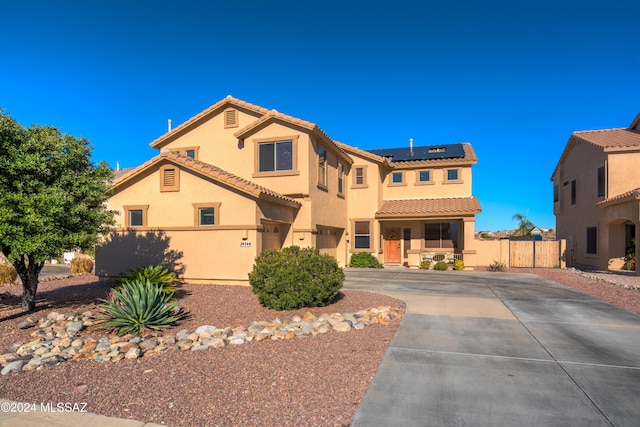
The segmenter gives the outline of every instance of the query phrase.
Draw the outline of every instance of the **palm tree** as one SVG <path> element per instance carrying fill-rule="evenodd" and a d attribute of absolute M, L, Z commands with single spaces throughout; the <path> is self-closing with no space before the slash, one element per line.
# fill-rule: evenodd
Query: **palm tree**
<path fill-rule="evenodd" d="M 528 220 L 527 215 L 515 214 L 511 219 L 518 221 L 518 226 L 515 232 L 515 235 L 524 236 L 528 234 L 530 230 L 534 228 L 534 224 Z"/>

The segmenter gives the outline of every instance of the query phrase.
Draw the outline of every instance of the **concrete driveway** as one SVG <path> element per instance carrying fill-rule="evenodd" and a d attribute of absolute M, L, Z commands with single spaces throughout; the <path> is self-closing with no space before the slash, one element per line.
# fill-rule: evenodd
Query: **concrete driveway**
<path fill-rule="evenodd" d="M 353 426 L 640 426 L 640 316 L 534 275 L 477 272 L 346 269 L 345 289 L 368 290 L 395 297 L 406 302 L 407 312 L 354 418 Z"/>

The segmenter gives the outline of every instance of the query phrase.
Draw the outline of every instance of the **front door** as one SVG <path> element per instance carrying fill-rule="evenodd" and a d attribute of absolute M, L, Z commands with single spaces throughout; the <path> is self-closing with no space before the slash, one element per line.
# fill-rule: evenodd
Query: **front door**
<path fill-rule="evenodd" d="M 391 229 L 387 231 L 387 235 L 384 242 L 385 262 L 390 263 L 401 263 L 401 242 L 399 236 L 400 229 Z"/>

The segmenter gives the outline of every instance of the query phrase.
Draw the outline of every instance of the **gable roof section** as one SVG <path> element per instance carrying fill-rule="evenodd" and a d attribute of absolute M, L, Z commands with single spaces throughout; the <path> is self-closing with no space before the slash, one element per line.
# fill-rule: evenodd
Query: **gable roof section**
<path fill-rule="evenodd" d="M 450 215 L 468 215 L 481 213 L 480 203 L 476 197 L 461 197 L 459 198 L 416 199 L 396 200 L 388 200 L 384 201 L 375 215 L 376 219 L 387 218 L 399 218 L 420 217 Z"/>
<path fill-rule="evenodd" d="M 251 111 L 260 115 L 266 114 L 269 110 L 265 108 L 246 102 L 228 95 L 227 97 L 219 101 L 186 121 L 158 138 L 150 143 L 151 148 L 160 148 L 173 137 L 178 135 L 190 128 L 202 122 L 220 110 L 226 107 L 231 106 Z"/>
<path fill-rule="evenodd" d="M 598 130 L 578 131 L 573 133 L 569 139 L 557 164 L 552 174 L 551 179 L 552 180 L 560 164 L 564 162 L 569 153 L 578 142 L 583 142 L 603 149 L 604 152 L 617 152 L 635 150 L 640 150 L 640 129 L 637 128 L 640 126 L 640 113 L 628 128 L 617 128 Z"/>
<path fill-rule="evenodd" d="M 633 148 L 640 148 L 640 130 L 638 130 L 627 128 L 618 128 L 614 129 L 573 132 L 572 137 L 585 142 L 605 149 L 605 151 L 617 151 L 618 149 Z"/>
<path fill-rule="evenodd" d="M 367 159 L 376 163 L 383 164 L 390 167 L 390 162 L 388 158 L 383 157 L 373 153 L 369 151 L 362 150 L 334 140 L 334 143 L 344 151 L 347 153 L 356 155 Z"/>
<path fill-rule="evenodd" d="M 601 207 L 614 205 L 631 201 L 635 201 L 640 200 L 640 187 L 635 189 L 634 189 L 619 195 L 597 202 L 596 205 Z"/>
<path fill-rule="evenodd" d="M 311 132 L 317 136 L 335 149 L 338 153 L 347 163 L 352 164 L 353 162 L 351 158 L 320 128 L 314 123 L 287 115 L 281 113 L 275 110 L 270 110 L 260 118 L 234 133 L 234 136 L 239 139 L 243 139 L 253 131 L 270 122 L 277 121 L 282 122 L 288 125 L 292 125 L 300 127 Z"/>
<path fill-rule="evenodd" d="M 167 161 L 183 168 L 212 179 L 219 183 L 227 185 L 253 198 L 270 201 L 284 205 L 297 208 L 301 206 L 299 202 L 292 198 L 288 197 L 269 189 L 246 180 L 207 163 L 195 160 L 189 157 L 183 156 L 174 152 L 165 151 L 136 168 L 123 175 L 113 182 L 113 189 L 116 189 L 155 165 L 163 161 Z"/>

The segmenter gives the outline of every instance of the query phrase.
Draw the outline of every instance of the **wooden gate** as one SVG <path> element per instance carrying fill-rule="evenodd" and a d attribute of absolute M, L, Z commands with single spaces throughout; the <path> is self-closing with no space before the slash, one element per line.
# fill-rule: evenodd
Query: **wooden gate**
<path fill-rule="evenodd" d="M 527 267 L 550 268 L 560 268 L 560 241 L 515 241 L 510 241 L 509 248 L 509 255 L 510 267 Z"/>

